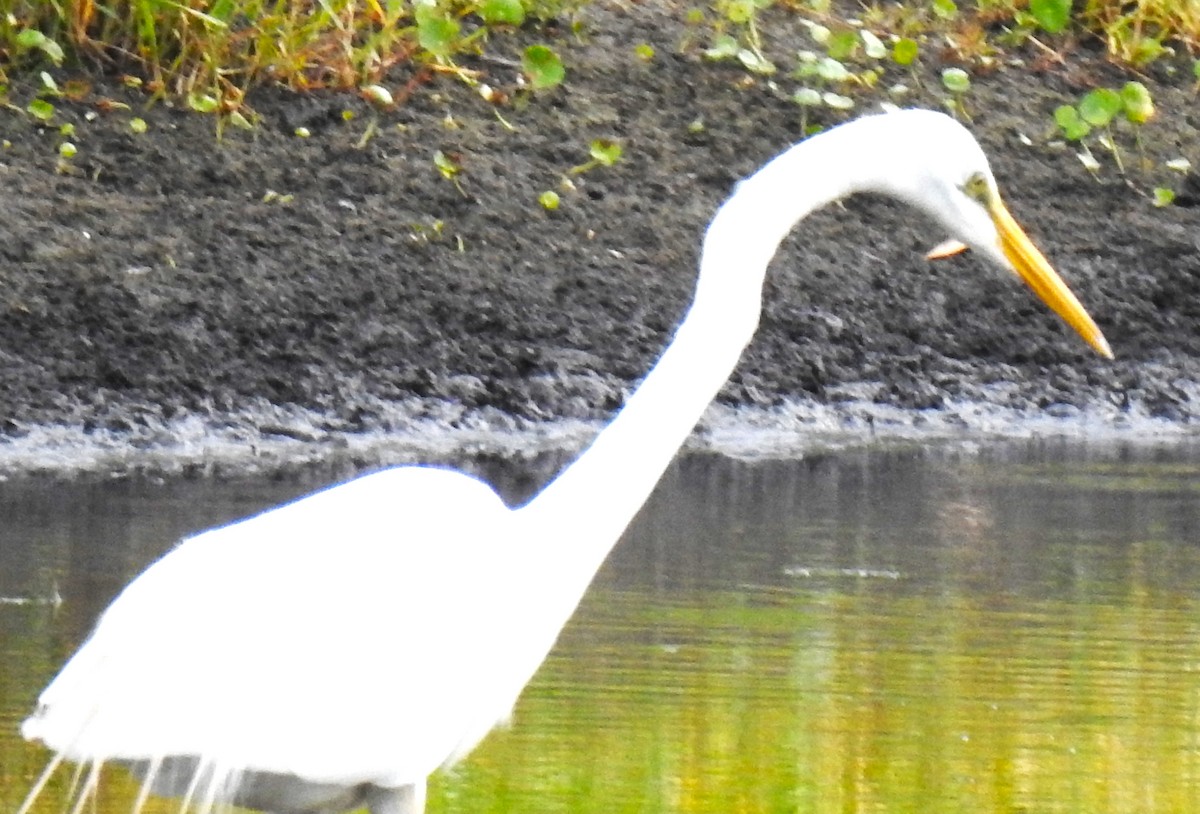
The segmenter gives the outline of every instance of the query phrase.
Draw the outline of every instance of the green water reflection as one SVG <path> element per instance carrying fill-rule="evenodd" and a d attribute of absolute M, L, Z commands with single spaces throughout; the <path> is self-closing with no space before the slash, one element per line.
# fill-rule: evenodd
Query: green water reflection
<path fill-rule="evenodd" d="M 1200 459 L 1195 450 L 1012 446 L 973 453 L 921 450 L 847 454 L 797 462 L 746 464 L 704 456 L 679 464 L 610 561 L 516 711 L 513 728 L 494 733 L 474 755 L 431 787 L 430 810 L 472 812 L 1195 812 L 1200 808 Z M 221 486 L 168 485 L 137 490 L 97 487 L 106 499 L 85 501 L 99 516 L 74 521 L 25 509 L 24 538 L 3 532 L 5 574 L 0 587 L 10 597 L 34 595 L 52 574 L 67 601 L 57 614 L 37 605 L 0 605 L 3 657 L 0 667 L 0 809 L 14 809 L 45 757 L 13 734 L 19 719 L 107 598 L 169 539 L 191 524 L 239 513 L 223 501 Z M 113 771 L 99 805 L 104 814 L 128 811 L 135 790 Z M 91 536 L 74 540 L 59 527 L 72 522 Z M 247 501 L 246 485 L 233 485 L 227 500 Z M 108 568 L 108 576 L 80 576 L 73 568 Z M 136 523 L 153 504 L 153 529 Z M 53 794 L 38 811 L 61 810 Z"/>

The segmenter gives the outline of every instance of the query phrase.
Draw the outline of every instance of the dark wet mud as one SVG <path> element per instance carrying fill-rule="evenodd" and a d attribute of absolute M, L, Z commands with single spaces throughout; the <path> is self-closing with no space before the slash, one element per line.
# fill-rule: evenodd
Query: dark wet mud
<path fill-rule="evenodd" d="M 300 440 L 391 432 L 422 413 L 462 426 L 483 415 L 526 427 L 557 419 L 602 419 L 616 409 L 663 348 L 687 306 L 704 225 L 736 180 L 799 138 L 802 111 L 786 98 L 799 83 L 779 74 L 774 87 L 737 66 L 703 60 L 675 10 L 641 6 L 591 11 L 579 39 L 565 30 L 554 43 L 571 71 L 565 86 L 499 109 L 452 77 L 421 78 L 404 105 L 377 114 L 356 97 L 262 91 L 250 101 L 262 122 L 252 133 L 229 128 L 218 142 L 210 118 L 182 112 L 98 77 L 84 102 L 61 101 L 51 127 L 16 112 L 0 116 L 0 448 L 52 428 L 146 446 L 169 446 L 180 427 L 237 430 L 248 442 L 281 436 Z M 1116 362 L 1097 357 L 1017 281 L 967 255 L 931 265 L 922 254 L 945 237 L 915 213 L 889 200 L 861 196 L 813 216 L 786 241 L 768 277 L 761 330 L 718 400 L 747 407 L 871 405 L 938 416 L 981 403 L 1033 417 L 1130 416 L 1186 427 L 1200 411 L 1200 214 L 1183 178 L 1141 172 L 1138 164 L 1185 156 L 1200 167 L 1199 110 L 1185 80 L 1147 78 L 1160 113 L 1143 131 L 1143 154 L 1126 138 L 1127 179 L 1104 157 L 1099 181 L 1053 136 L 1052 109 L 1095 85 L 1125 80 L 1086 44 L 1075 44 L 1062 65 L 1022 51 L 1023 65 L 976 73 L 965 104 L 1010 205 L 1099 323 L 1117 354 Z M 616 165 L 573 175 L 574 191 L 560 189 L 562 175 L 584 161 L 592 138 L 620 140 L 625 154 Z M 940 107 L 939 59 L 933 53 L 908 83 L 907 104 Z M 501 58 L 473 63 L 491 85 L 516 95 L 516 72 L 502 57 L 524 46 L 520 34 L 498 46 Z M 769 46 L 782 55 L 812 47 L 801 26 L 777 24 Z M 1183 205 L 1156 209 L 1145 195 L 1154 184 L 1174 181 Z M 78 155 L 61 167 L 58 124 L 74 123 Z M 433 163 L 438 149 L 462 167 L 453 183 Z M 547 188 L 560 190 L 561 207 L 547 213 L 536 200 Z M 656 49 L 649 63 L 633 52 L 642 41 Z M 397 74 L 390 84 L 398 92 L 415 77 Z M 128 127 L 135 114 L 149 125 L 140 135 Z M 128 103 L 132 111 L 96 104 L 101 98 Z"/>

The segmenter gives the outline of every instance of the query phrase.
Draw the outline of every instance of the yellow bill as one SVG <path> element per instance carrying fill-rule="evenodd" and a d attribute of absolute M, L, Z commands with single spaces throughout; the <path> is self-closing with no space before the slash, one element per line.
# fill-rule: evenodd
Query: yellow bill
<path fill-rule="evenodd" d="M 999 233 L 1001 249 L 1021 277 L 1043 301 L 1069 325 L 1092 347 L 1104 357 L 1111 359 L 1113 354 L 1103 334 L 1078 300 L 1017 223 L 996 195 L 989 202 L 988 209 Z"/>

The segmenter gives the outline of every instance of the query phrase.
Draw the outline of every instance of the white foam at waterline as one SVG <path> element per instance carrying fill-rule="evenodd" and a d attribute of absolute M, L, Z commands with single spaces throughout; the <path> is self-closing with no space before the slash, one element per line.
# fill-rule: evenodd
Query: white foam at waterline
<path fill-rule="evenodd" d="M 168 474 L 186 471 L 265 472 L 341 460 L 358 467 L 445 461 L 481 456 L 527 459 L 549 454 L 570 454 L 584 447 L 604 425 L 600 421 L 518 419 L 498 411 L 468 412 L 444 402 L 407 402 L 380 406 L 381 424 L 389 429 L 360 432 L 332 430 L 330 417 L 314 411 L 266 404 L 237 414 L 196 415 L 151 422 L 131 431 L 97 430 L 68 425 L 26 426 L 20 436 L 0 440 L 0 476 L 34 472 L 66 475 L 141 472 Z M 830 404 L 796 401 L 772 408 L 711 406 L 686 446 L 742 458 L 792 458 L 815 452 L 899 442 L 976 444 L 992 440 L 1050 438 L 1095 442 L 1179 443 L 1200 435 L 1200 427 L 1153 417 L 1142 405 L 1093 404 L 1083 408 L 1064 405 L 1047 411 L 1014 409 L 987 402 L 949 402 L 938 410 L 908 410 L 861 399 Z"/>

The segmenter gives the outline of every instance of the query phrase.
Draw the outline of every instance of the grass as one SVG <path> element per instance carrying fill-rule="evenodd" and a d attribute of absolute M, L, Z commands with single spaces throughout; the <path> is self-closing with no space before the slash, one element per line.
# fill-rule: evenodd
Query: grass
<path fill-rule="evenodd" d="M 377 82 L 399 63 L 411 67 L 416 78 L 443 70 L 469 77 L 455 62 L 461 55 L 485 50 L 491 38 L 524 23 L 548 20 L 576 10 L 583 0 L 213 0 L 0 0 L 0 84 L 15 72 L 61 64 L 91 64 L 126 73 L 153 95 L 185 100 L 198 111 L 223 113 L 239 109 L 249 88 L 269 82 L 295 88 L 360 88 Z M 900 4 L 870 0 L 852 11 L 866 26 L 908 41 L 939 34 L 968 62 L 1029 38 L 1100 38 L 1113 59 L 1138 68 L 1172 51 L 1200 51 L 1200 2 L 1193 0 L 1055 0 L 977 0 L 970 8 L 950 0 L 923 0 Z M 774 69 L 759 48 L 758 13 L 773 0 L 715 0 L 705 9 L 712 14 L 713 54 L 737 57 L 752 71 L 766 73 Z M 534 85 L 553 85 L 563 79 L 561 62 L 543 45 L 522 61 Z M 791 0 L 794 11 L 835 29 L 840 16 L 829 0 Z"/>
<path fill-rule="evenodd" d="M 0 0 L 0 83 L 12 73 L 53 64 L 92 64 L 121 72 L 154 95 L 186 100 L 197 111 L 226 113 L 240 108 L 249 88 L 270 82 L 298 89 L 364 87 L 376 82 L 398 64 L 412 65 L 418 77 L 440 71 L 471 77 L 456 65 L 457 56 L 482 49 L 490 37 L 532 19 L 548 19 L 570 10 L 571 0 L 471 0 L 450 5 L 402 0 Z M 532 82 L 552 85 L 557 57 L 539 51 L 530 55 Z"/>

